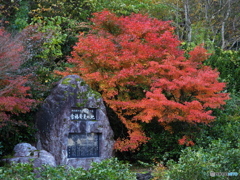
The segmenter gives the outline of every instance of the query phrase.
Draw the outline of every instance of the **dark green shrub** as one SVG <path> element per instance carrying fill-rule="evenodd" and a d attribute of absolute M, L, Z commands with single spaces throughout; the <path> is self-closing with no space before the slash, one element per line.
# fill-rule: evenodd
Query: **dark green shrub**
<path fill-rule="evenodd" d="M 154 162 L 166 161 L 170 159 L 175 159 L 176 161 L 179 157 L 182 149 L 186 148 L 185 147 L 178 144 L 178 138 L 179 140 L 182 136 L 180 129 L 175 129 L 173 133 L 166 131 L 162 126 L 161 127 L 157 121 L 153 121 L 153 122 L 146 124 L 142 124 L 147 137 L 151 138 L 150 139 L 147 143 L 142 145 L 139 150 L 129 155 L 129 160 L 136 161 L 140 160 L 141 161 L 149 163 Z M 174 124 L 176 125 L 171 124 L 175 127 L 180 126 L 179 124 Z"/>
<path fill-rule="evenodd" d="M 19 143 L 24 142 L 34 143 L 35 141 L 35 136 L 36 130 L 34 127 L 34 119 L 33 121 L 35 111 L 31 111 L 31 112 L 25 114 L 13 115 L 12 118 L 14 118 L 19 124 L 10 121 L 5 124 L 7 125 L 1 128 L 0 129 L 0 157 L 12 154 L 14 146 Z"/>
<path fill-rule="evenodd" d="M 223 176 L 218 176 L 211 178 L 210 176 L 210 172 L 235 172 L 240 173 L 239 167 L 240 161 L 240 154 L 239 143 L 237 148 L 231 148 L 230 143 L 226 143 L 219 139 L 220 140 L 212 141 L 212 142 L 207 149 L 199 148 L 187 148 L 183 150 L 178 162 L 172 160 L 168 161 L 167 165 L 168 169 L 166 172 L 165 177 L 166 179 L 183 180 L 187 179 L 198 180 L 220 179 L 226 179 L 229 177 Z M 236 177 L 231 177 L 231 179 L 239 179 Z"/>
<path fill-rule="evenodd" d="M 210 58 L 206 61 L 206 64 L 209 65 L 214 68 L 217 68 L 220 73 L 220 75 L 221 81 L 226 82 L 227 82 L 227 88 L 229 92 L 240 92 L 240 51 L 228 50 L 223 50 L 219 48 L 217 48 Z"/>
<path fill-rule="evenodd" d="M 218 176 L 214 177 L 210 177 L 210 172 L 236 172 L 240 174 L 239 170 L 240 158 L 240 114 L 240 99 L 238 95 L 231 94 L 232 99 L 227 101 L 227 104 L 221 109 L 214 111 L 214 115 L 217 117 L 216 120 L 208 125 L 197 125 L 200 131 L 196 131 L 195 135 L 196 137 L 195 142 L 195 146 L 191 148 L 188 148 L 178 153 L 182 155 L 180 155 L 179 161 L 173 160 L 168 160 L 167 165 L 168 170 L 162 167 L 156 166 L 154 171 L 155 179 L 169 179 L 180 180 L 191 179 L 195 180 L 220 179 L 226 179 L 229 177 L 222 177 Z M 230 177 L 230 179 L 239 179 L 236 177 Z"/>
<path fill-rule="evenodd" d="M 232 99 L 228 100 L 226 106 L 225 104 L 224 109 L 220 109 L 214 112 L 214 115 L 217 117 L 215 121 L 207 126 L 201 126 L 201 130 L 196 139 L 196 145 L 200 147 L 207 147 L 209 143 L 210 144 L 212 140 L 222 139 L 222 141 L 230 143 L 232 147 L 236 147 L 236 146 L 240 141 L 240 99 L 239 95 L 236 95 L 232 94 L 231 97 Z"/>
<path fill-rule="evenodd" d="M 29 6 L 29 2 L 25 0 L 21 0 L 23 1 L 19 1 L 19 9 L 18 7 L 15 15 L 15 16 L 13 20 L 10 24 L 10 28 L 15 30 L 19 30 L 17 31 L 24 29 L 27 25 L 28 27 L 29 22 L 29 18 L 28 14 L 30 9 Z"/>
<path fill-rule="evenodd" d="M 86 178 L 88 174 L 84 169 L 80 168 L 75 169 L 71 167 L 59 166 L 57 167 L 45 166 L 40 170 L 39 168 L 39 172 L 37 176 L 42 180 L 46 179 L 51 180 L 58 180 L 63 179 L 74 180 L 76 179 L 81 180 L 88 179 Z"/>
<path fill-rule="evenodd" d="M 10 166 L 10 165 L 4 167 L 0 167 L 0 179 L 9 180 L 17 179 L 26 180 L 32 180 L 36 179 L 33 170 L 34 170 L 32 165 L 31 164 L 27 164 L 17 163 L 19 164 L 14 164 Z"/>
<path fill-rule="evenodd" d="M 107 160 L 100 163 L 92 163 L 92 167 L 89 171 L 89 172 L 91 175 L 91 179 L 94 180 L 98 179 L 99 180 L 132 180 L 136 179 L 136 177 L 135 173 L 131 173 L 129 170 L 130 165 L 128 164 L 124 164 L 120 162 L 115 158 L 113 158 L 108 160 Z"/>

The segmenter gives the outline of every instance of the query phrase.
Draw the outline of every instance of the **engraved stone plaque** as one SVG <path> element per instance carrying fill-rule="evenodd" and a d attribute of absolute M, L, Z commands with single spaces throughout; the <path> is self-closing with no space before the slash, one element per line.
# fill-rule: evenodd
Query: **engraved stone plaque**
<path fill-rule="evenodd" d="M 67 147 L 68 154 L 68 158 L 73 158 L 90 157 L 99 157 L 99 134 L 93 133 L 84 133 L 86 134 L 80 133 L 70 133 L 68 139 L 68 149 Z"/>
<path fill-rule="evenodd" d="M 96 108 L 72 108 L 71 111 L 71 117 L 70 115 L 71 120 L 92 120 L 92 121 L 96 120 Z"/>
<path fill-rule="evenodd" d="M 60 80 L 51 92 L 51 94 L 47 97 L 36 115 L 36 126 L 38 130 L 36 136 L 38 140 L 37 145 L 37 150 L 45 150 L 52 154 L 56 161 L 56 165 L 64 165 L 71 166 L 75 168 L 82 167 L 85 169 L 89 169 L 92 162 L 100 162 L 105 159 L 113 157 L 114 135 L 109 122 L 106 109 L 104 102 L 99 93 L 93 90 L 84 82 L 82 78 L 76 75 L 69 75 Z"/>

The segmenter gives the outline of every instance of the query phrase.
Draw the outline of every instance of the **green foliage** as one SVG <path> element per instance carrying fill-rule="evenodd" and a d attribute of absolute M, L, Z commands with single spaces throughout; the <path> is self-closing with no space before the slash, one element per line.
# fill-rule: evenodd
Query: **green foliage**
<path fill-rule="evenodd" d="M 64 42 L 66 40 L 67 34 L 64 33 L 62 29 L 61 25 L 65 18 L 63 18 L 59 16 L 54 16 L 56 17 L 46 17 L 42 19 L 40 19 L 34 18 L 32 24 L 38 25 L 38 31 L 44 33 L 45 37 L 46 40 L 41 48 L 42 48 L 42 51 L 35 57 L 50 61 L 52 61 L 56 59 L 61 57 L 63 54 L 61 48 L 61 46 Z"/>
<path fill-rule="evenodd" d="M 14 164 L 10 166 L 0 167 L 0 179 L 9 180 L 15 179 L 28 180 L 38 179 L 41 180 L 60 180 L 58 179 L 65 180 L 120 180 L 118 179 L 125 180 L 136 180 L 136 174 L 129 172 L 129 164 L 124 164 L 119 161 L 115 158 L 111 158 L 103 161 L 99 163 L 92 163 L 92 168 L 89 170 L 85 170 L 81 168 L 75 168 L 63 166 L 53 167 L 45 165 L 43 167 L 34 169 L 31 164 Z"/>
<path fill-rule="evenodd" d="M 213 42 L 211 41 L 210 37 L 212 37 L 208 34 L 209 32 L 203 26 L 202 22 L 198 22 L 196 23 L 191 25 L 192 30 L 191 35 L 192 33 L 192 40 L 191 42 L 183 41 L 181 44 L 181 48 L 186 50 L 188 52 L 194 49 L 194 47 L 195 47 L 200 44 L 203 44 L 204 46 L 209 52 L 213 52 L 215 50 L 215 46 Z M 177 22 L 172 22 L 175 23 Z M 209 63 L 208 65 L 210 65 Z"/>
<path fill-rule="evenodd" d="M 207 48 L 209 50 L 214 50 L 214 44 L 211 40 L 210 38 L 209 31 L 204 27 L 203 22 L 199 21 L 201 22 L 197 22 L 194 24 L 192 24 L 192 41 L 191 43 L 195 46 L 203 43 L 205 48 Z"/>
<path fill-rule="evenodd" d="M 147 8 L 148 4 L 146 0 L 139 2 L 139 0 L 104 0 L 99 0 L 98 3 L 96 11 L 101 11 L 104 9 L 108 9 L 113 12 L 117 14 L 118 15 L 129 15 L 132 13 L 139 13 L 140 10 L 146 8 Z"/>
<path fill-rule="evenodd" d="M 16 164 L 13 164 L 8 166 L 0 167 L 0 179 L 9 180 L 17 179 L 26 180 L 33 180 L 35 179 L 35 175 L 33 171 L 34 170 L 32 165 L 31 164 L 27 164 L 20 163 Z"/>
<path fill-rule="evenodd" d="M 70 0 L 66 1 L 58 0 L 34 0 L 32 4 L 32 8 L 31 15 L 34 17 L 40 18 L 47 17 L 51 17 L 58 16 L 65 17 L 79 21 L 88 21 L 88 18 L 90 18 L 92 13 L 95 11 L 97 0 Z"/>
<path fill-rule="evenodd" d="M 173 18 L 174 7 L 173 9 L 170 4 L 166 3 L 163 3 L 152 0 L 99 0 L 101 1 L 97 1 L 95 9 L 95 11 L 101 11 L 105 9 L 107 9 L 114 13 L 118 15 L 122 15 L 127 16 L 133 13 L 140 13 L 145 14 L 145 13 L 149 14 L 149 16 L 164 20 L 169 20 Z"/>
<path fill-rule="evenodd" d="M 27 62 L 22 66 L 26 69 L 32 73 L 32 81 L 30 84 L 32 87 L 32 92 L 35 99 L 42 100 L 44 99 L 52 87 L 53 83 L 59 80 L 57 76 L 52 73 L 54 70 L 63 68 L 66 65 L 65 60 L 65 56 L 69 54 L 71 50 L 71 46 L 75 43 L 73 36 L 76 36 L 75 32 L 69 30 L 74 30 L 75 22 L 68 19 L 60 16 L 56 16 L 54 17 L 46 17 L 42 19 L 33 18 L 32 24 L 23 30 L 22 32 L 26 37 L 25 45 L 30 52 L 30 56 Z"/>
<path fill-rule="evenodd" d="M 91 178 L 95 180 L 95 179 L 102 180 L 120 180 L 118 179 L 125 180 L 132 180 L 136 179 L 136 178 L 135 174 L 130 172 L 129 169 L 130 165 L 128 164 L 124 164 L 120 162 L 115 158 L 114 158 L 107 160 L 100 163 L 92 163 L 92 167 L 89 171 L 90 175 L 91 173 Z"/>
<path fill-rule="evenodd" d="M 71 167 L 67 169 L 65 166 L 61 166 L 55 167 L 47 166 L 45 165 L 40 171 L 39 175 L 40 175 L 39 179 L 47 179 L 51 180 L 66 179 L 70 179 L 72 180 L 77 179 L 82 180 L 85 178 L 81 177 L 85 175 L 85 174 L 83 169 L 81 168 L 74 169 Z"/>
<path fill-rule="evenodd" d="M 67 1 L 55 0 L 46 1 L 34 0 L 31 13 L 35 17 L 52 17 L 57 16 L 66 17 L 79 21 L 88 21 L 92 17 L 92 13 L 101 11 L 105 9 L 108 9 L 118 15 L 124 15 L 126 16 L 132 13 L 148 13 L 150 16 L 165 20 L 173 19 L 174 13 L 174 8 L 169 3 L 165 3 L 157 2 L 153 0 L 94 0 L 71 0 Z"/>
<path fill-rule="evenodd" d="M 224 107 L 224 109 L 215 110 L 214 115 L 218 117 L 214 122 L 207 125 L 198 125 L 197 129 L 200 128 L 195 134 L 196 137 L 195 142 L 195 146 L 191 148 L 187 148 L 177 153 L 181 154 L 179 160 L 174 159 L 167 162 L 167 168 L 161 165 L 157 164 L 153 171 L 154 179 L 180 179 L 178 180 L 193 179 L 204 180 L 210 179 L 210 172 L 239 172 L 240 142 L 240 99 L 239 95 L 232 94 L 230 99 Z M 228 177 L 222 177 L 219 176 L 215 177 L 211 177 L 211 179 L 225 179 Z M 231 177 L 231 179 L 239 179 L 236 177 Z"/>
<path fill-rule="evenodd" d="M 223 50 L 219 48 L 216 48 L 216 50 L 213 54 L 206 62 L 206 64 L 212 66 L 213 68 L 217 68 L 220 73 L 220 75 L 221 81 L 226 82 L 227 82 L 227 90 L 230 92 L 240 92 L 240 50 L 236 51 L 232 50 Z"/>
<path fill-rule="evenodd" d="M 128 156 L 127 155 L 123 156 L 125 159 L 133 161 L 137 161 L 138 160 L 150 163 L 154 162 L 165 162 L 170 159 L 172 159 L 176 160 L 180 157 L 181 150 L 185 148 L 185 146 L 180 145 L 176 142 L 182 137 L 182 129 L 174 129 L 174 132 L 170 132 L 165 130 L 161 125 L 160 127 L 158 121 L 154 121 L 150 123 L 142 123 L 143 129 L 146 133 L 146 136 L 150 138 L 147 143 L 143 144 L 136 152 L 132 153 Z M 173 124 L 172 122 L 171 126 L 174 127 L 183 127 L 183 125 L 179 123 L 178 123 Z"/>
<path fill-rule="evenodd" d="M 71 0 L 67 1 L 55 0 L 46 1 L 34 0 L 34 5 L 32 6 L 32 10 L 31 15 L 37 17 L 49 17 L 58 16 L 67 17 L 79 21 L 88 21 L 92 17 L 91 13 L 105 10 L 103 9 L 108 9 L 118 15 L 129 15 L 132 13 L 148 13 L 154 17 L 162 18 L 166 19 L 166 15 L 170 13 L 170 7 L 164 4 L 153 2 L 155 1 L 144 0 L 138 1 L 140 0 Z"/>
<path fill-rule="evenodd" d="M 225 108 L 214 112 L 217 117 L 216 121 L 215 121 L 207 126 L 201 126 L 201 128 L 200 132 L 197 137 L 196 141 L 196 145 L 200 147 L 207 147 L 209 143 L 210 144 L 212 140 L 222 139 L 222 141 L 230 143 L 232 147 L 236 147 L 236 146 L 240 141 L 240 99 L 239 95 L 236 95 L 232 94 L 231 97 L 232 99 L 228 100 L 226 105 L 223 107 Z"/>
<path fill-rule="evenodd" d="M 1 0 L 0 9 L 1 10 L 0 15 L 0 25 L 5 26 L 8 30 L 9 31 L 19 31 L 25 28 L 29 23 L 29 16 L 28 14 L 30 10 L 29 1 L 30 0 L 10 0 L 12 1 L 5 0 Z"/>
<path fill-rule="evenodd" d="M 180 158 L 178 162 L 172 160 L 168 161 L 167 165 L 169 169 L 167 170 L 165 175 L 165 179 L 183 180 L 187 179 L 202 180 L 206 180 L 210 179 L 210 171 L 211 172 L 236 172 L 240 173 L 239 169 L 240 159 L 240 154 L 239 143 L 237 148 L 232 148 L 228 142 L 224 142 L 220 140 L 212 141 L 212 142 L 207 149 L 199 148 L 198 149 L 194 148 L 187 148 L 183 150 Z M 219 177 L 211 178 L 212 179 L 226 179 L 226 177 L 217 176 Z M 233 177 L 230 179 L 238 179 L 237 177 Z"/>
<path fill-rule="evenodd" d="M 25 28 L 28 24 L 29 17 L 28 14 L 30 9 L 29 8 L 29 2 L 27 0 L 23 0 L 19 2 L 19 7 L 16 12 L 14 20 L 10 25 L 11 28 L 17 30 L 21 30 Z"/>
<path fill-rule="evenodd" d="M 19 143 L 24 142 L 34 143 L 35 141 L 35 136 L 36 130 L 34 127 L 34 119 L 35 111 L 32 111 L 26 114 L 21 114 L 13 116 L 12 118 L 16 120 L 20 124 L 17 124 L 13 122 L 9 122 L 2 128 L 0 128 L 0 157 L 3 156 L 5 156 L 11 154 L 13 149 L 15 145 Z M 24 124 L 21 124 L 21 122 L 24 122 Z"/>
<path fill-rule="evenodd" d="M 217 117 L 217 120 L 207 126 L 198 126 L 201 128 L 200 132 L 195 140 L 196 146 L 182 150 L 180 157 L 178 162 L 171 160 L 167 162 L 167 168 L 170 170 L 165 170 L 156 167 L 157 171 L 154 173 L 160 177 L 164 175 L 164 179 L 189 179 L 208 180 L 210 177 L 210 172 L 239 172 L 240 156 L 240 140 L 240 100 L 239 96 L 232 94 L 231 99 L 227 101 L 227 103 L 223 109 L 215 111 L 214 113 Z M 216 176 L 218 177 L 211 177 L 211 179 L 226 179 L 227 177 Z M 231 179 L 239 179 L 236 177 L 231 177 Z"/>
<path fill-rule="evenodd" d="M 9 20 L 10 22 L 14 21 L 15 17 L 15 15 L 19 7 L 19 1 L 13 1 L 5 0 L 1 0 L 0 3 L 0 25 L 5 27 L 9 26 Z"/>
<path fill-rule="evenodd" d="M 150 1 L 145 1 L 146 5 L 141 8 L 141 12 L 145 12 L 149 14 L 152 17 L 154 17 L 158 19 L 165 20 L 175 20 L 175 17 L 176 9 L 174 8 L 169 4 L 168 3 L 154 2 L 154 0 Z"/>

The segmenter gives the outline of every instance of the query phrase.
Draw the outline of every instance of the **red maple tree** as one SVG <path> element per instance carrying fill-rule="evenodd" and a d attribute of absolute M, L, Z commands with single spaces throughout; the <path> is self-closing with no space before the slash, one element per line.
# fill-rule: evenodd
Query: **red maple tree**
<path fill-rule="evenodd" d="M 31 88 L 24 86 L 27 81 L 27 77 L 19 75 L 20 66 L 24 63 L 25 57 L 25 52 L 20 40 L 17 36 L 13 39 L 10 34 L 5 31 L 4 28 L 0 28 L 0 128 L 6 125 L 6 122 L 10 122 L 18 124 L 25 124 L 22 122 L 12 120 L 10 115 L 14 114 L 25 113 L 29 111 L 31 106 L 35 103 L 35 100 L 29 98 L 28 90 Z"/>
<path fill-rule="evenodd" d="M 207 59 L 209 55 L 203 47 L 199 46 L 192 51 L 187 53 L 179 48 L 181 42 L 177 38 L 173 33 L 174 29 L 169 21 L 162 21 L 139 14 L 135 14 L 125 17 L 118 17 L 114 14 L 108 11 L 99 12 L 94 14 L 92 30 L 88 35 L 80 34 L 78 42 L 74 48 L 69 62 L 76 66 L 67 69 L 63 75 L 75 73 L 80 75 L 91 87 L 101 93 L 105 101 L 117 114 L 128 130 L 128 137 L 124 139 L 119 139 L 116 141 L 115 148 L 122 151 L 134 150 L 141 144 L 147 142 L 148 139 L 141 128 L 139 122 L 150 122 L 153 118 L 158 119 L 160 125 L 164 126 L 167 130 L 171 130 L 169 123 L 176 121 L 181 121 L 191 123 L 208 123 L 214 120 L 210 109 L 219 107 L 229 98 L 227 93 L 221 93 L 226 84 L 218 82 L 218 72 L 203 64 L 202 62 Z"/>

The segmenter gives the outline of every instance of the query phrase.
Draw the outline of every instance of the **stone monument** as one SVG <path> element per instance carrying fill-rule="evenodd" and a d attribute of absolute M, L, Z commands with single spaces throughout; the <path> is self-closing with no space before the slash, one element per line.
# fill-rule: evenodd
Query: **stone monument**
<path fill-rule="evenodd" d="M 90 166 L 91 162 L 100 162 L 101 160 L 109 158 L 113 156 L 113 146 L 114 142 L 113 137 L 113 132 L 110 126 L 106 113 L 106 109 L 100 94 L 94 91 L 77 75 L 69 75 L 62 79 L 52 91 L 50 95 L 45 100 L 36 116 L 36 127 L 38 130 L 37 137 L 38 141 L 37 146 L 37 150 L 45 150 L 51 153 L 55 157 L 57 165 L 67 165 L 75 167 L 82 167 L 87 170 Z"/>

